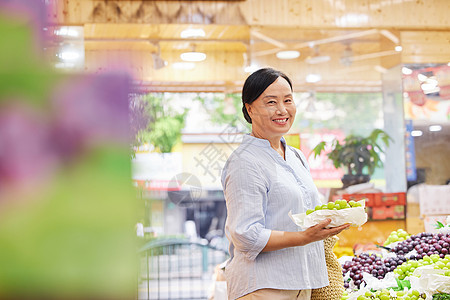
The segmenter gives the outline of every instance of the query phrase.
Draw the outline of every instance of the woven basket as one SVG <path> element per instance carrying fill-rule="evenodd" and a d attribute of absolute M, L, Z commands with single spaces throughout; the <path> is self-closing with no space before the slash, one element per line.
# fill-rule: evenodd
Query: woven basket
<path fill-rule="evenodd" d="M 335 244 L 338 240 L 339 237 L 333 236 L 324 240 L 325 257 L 327 268 L 328 273 L 329 285 L 318 289 L 313 289 L 311 295 L 311 300 L 340 300 L 343 294 L 344 290 L 344 282 L 342 272 L 342 268 L 336 256 L 333 252 L 333 248 Z"/>

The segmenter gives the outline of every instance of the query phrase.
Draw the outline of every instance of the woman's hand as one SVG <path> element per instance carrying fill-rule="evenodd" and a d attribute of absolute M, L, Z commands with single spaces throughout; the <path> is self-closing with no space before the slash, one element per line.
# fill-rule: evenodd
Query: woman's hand
<path fill-rule="evenodd" d="M 262 251 L 264 252 L 277 250 L 290 247 L 301 246 L 317 241 L 323 240 L 331 236 L 338 234 L 342 231 L 350 227 L 350 224 L 346 224 L 336 227 L 330 228 L 326 228 L 331 221 L 330 219 L 326 219 L 320 223 L 307 229 L 304 231 L 294 232 L 290 232 L 278 231 L 272 230 L 271 234 L 267 243 L 265 247 Z"/>
<path fill-rule="evenodd" d="M 341 232 L 346 229 L 350 227 L 350 224 L 345 224 L 340 226 L 329 228 L 325 228 L 330 224 L 331 220 L 332 219 L 326 219 L 318 224 L 311 227 L 302 232 L 306 235 L 307 240 L 309 240 L 308 244 L 309 243 L 321 240 L 323 240 L 331 236 L 339 234 Z"/>

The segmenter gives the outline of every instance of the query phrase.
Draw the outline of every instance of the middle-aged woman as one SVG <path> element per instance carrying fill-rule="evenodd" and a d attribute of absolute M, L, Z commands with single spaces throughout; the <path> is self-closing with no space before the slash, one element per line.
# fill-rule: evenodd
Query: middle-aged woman
<path fill-rule="evenodd" d="M 339 233 L 350 225 L 344 225 L 333 228 L 326 228 L 330 221 L 326 220 L 317 225 L 301 231 L 288 216 L 288 212 L 301 213 L 320 204 L 317 190 L 310 175 L 304 155 L 299 151 L 286 145 L 283 135 L 288 132 L 293 123 L 296 112 L 291 81 L 284 73 L 270 68 L 264 68 L 255 72 L 248 77 L 243 86 L 242 95 L 244 117 L 252 126 L 251 134 L 244 135 L 242 143 L 230 156 L 223 170 L 222 181 L 227 209 L 226 234 L 230 244 L 229 248 L 230 256 L 225 268 L 228 295 L 229 299 L 310 299 L 311 290 L 329 285 L 324 255 L 323 239 Z"/>

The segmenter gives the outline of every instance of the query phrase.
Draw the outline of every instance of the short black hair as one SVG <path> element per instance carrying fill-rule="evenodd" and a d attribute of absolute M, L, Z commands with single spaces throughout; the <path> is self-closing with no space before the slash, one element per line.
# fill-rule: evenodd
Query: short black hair
<path fill-rule="evenodd" d="M 293 90 L 292 83 L 288 76 L 282 72 L 271 68 L 263 68 L 256 71 L 249 76 L 246 80 L 243 86 L 242 93 L 242 101 L 243 105 L 242 110 L 244 117 L 249 124 L 253 123 L 249 115 L 245 105 L 246 103 L 250 104 L 256 100 L 268 87 L 280 77 L 284 78 L 289 84 L 292 92 Z"/>

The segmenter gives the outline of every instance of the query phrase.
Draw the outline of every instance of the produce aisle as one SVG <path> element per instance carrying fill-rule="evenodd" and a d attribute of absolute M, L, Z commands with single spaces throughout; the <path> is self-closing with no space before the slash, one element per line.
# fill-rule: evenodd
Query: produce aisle
<path fill-rule="evenodd" d="M 338 246 L 333 249 L 335 253 L 339 258 L 342 268 L 345 291 L 341 299 L 355 299 L 359 300 L 372 299 L 434 299 L 450 299 L 450 216 L 444 224 L 440 222 L 435 225 L 439 228 L 436 233 L 424 232 L 417 234 L 411 235 L 401 228 L 392 231 L 382 244 L 378 245 L 377 249 L 362 249 L 362 251 L 351 256 L 342 254 L 349 253 L 344 251 L 345 247 Z M 365 227 L 369 224 L 365 224 L 359 236 L 366 236 Z M 357 227 L 351 229 L 358 231 Z"/>

